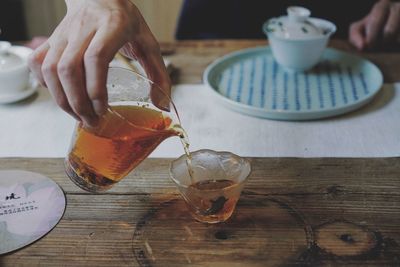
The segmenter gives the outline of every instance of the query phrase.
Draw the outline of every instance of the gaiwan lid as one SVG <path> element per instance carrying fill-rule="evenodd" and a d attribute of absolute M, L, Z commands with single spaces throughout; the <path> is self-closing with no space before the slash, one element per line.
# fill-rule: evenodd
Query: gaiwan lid
<path fill-rule="evenodd" d="M 24 65 L 24 60 L 19 56 L 15 54 L 10 52 L 11 45 L 9 42 L 1 41 L 0 44 L 0 71 L 4 71 L 16 68 L 21 66 Z"/>
<path fill-rule="evenodd" d="M 325 35 L 326 33 L 324 29 L 320 28 L 314 24 L 312 22 L 309 18 L 311 14 L 310 10 L 303 7 L 292 6 L 287 8 L 287 16 L 283 16 L 275 18 L 268 20 L 264 29 L 269 34 L 274 34 L 274 36 L 286 39 L 291 39 L 295 40 L 308 39 Z"/>

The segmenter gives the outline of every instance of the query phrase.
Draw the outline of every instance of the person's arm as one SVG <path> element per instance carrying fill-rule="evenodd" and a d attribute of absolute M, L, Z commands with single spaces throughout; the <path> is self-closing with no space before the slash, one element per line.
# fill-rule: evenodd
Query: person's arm
<path fill-rule="evenodd" d="M 170 92 L 170 81 L 162 59 L 159 46 L 157 42 L 139 11 L 129 0 L 66 0 L 67 8 L 67 14 L 47 41 L 37 48 L 30 58 L 29 63 L 31 69 L 40 82 L 48 88 L 52 96 L 59 106 L 75 118 L 90 125 L 94 125 L 99 115 L 106 111 L 107 99 L 106 80 L 109 63 L 120 49 L 127 56 L 138 59 L 144 68 L 149 78 L 159 85 L 169 96 Z M 159 103 L 153 103 L 160 107 L 168 108 L 168 99 L 159 98 Z"/>
<path fill-rule="evenodd" d="M 351 24 L 349 31 L 349 38 L 351 43 L 360 50 L 375 48 L 379 43 L 389 44 L 398 43 L 400 36 L 400 2 L 393 2 L 389 0 L 379 0 L 374 6 L 369 14 L 361 20 Z"/>

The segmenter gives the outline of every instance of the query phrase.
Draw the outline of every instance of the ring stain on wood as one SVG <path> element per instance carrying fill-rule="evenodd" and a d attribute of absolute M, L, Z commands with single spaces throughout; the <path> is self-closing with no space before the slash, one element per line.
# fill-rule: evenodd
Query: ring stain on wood
<path fill-rule="evenodd" d="M 212 225 L 199 223 L 190 216 L 182 200 L 175 199 L 161 203 L 159 207 L 152 209 L 144 216 L 137 223 L 133 239 L 133 251 L 136 259 L 140 266 L 168 266 L 168 263 L 177 262 L 176 257 L 180 258 L 180 266 L 190 263 L 200 263 L 205 261 L 223 264 L 234 264 L 239 258 L 241 263 L 247 266 L 259 266 L 260 258 L 268 262 L 267 266 L 316 266 L 329 262 L 333 263 L 346 262 L 362 262 L 387 258 L 400 264 L 399 246 L 394 239 L 384 238 L 379 232 L 346 220 L 332 220 L 316 226 L 309 225 L 303 215 L 280 199 L 268 197 L 264 195 L 252 195 L 248 190 L 238 203 L 238 211 L 229 222 Z M 259 247 L 250 248 L 244 245 L 249 243 L 249 239 Z M 224 255 L 225 247 L 229 251 L 228 255 Z M 277 220 L 270 225 L 267 220 Z M 235 251 L 239 254 L 235 256 L 230 255 Z M 268 247 L 267 243 L 272 243 L 274 247 Z M 242 234 L 237 232 L 241 230 L 246 229 Z M 294 235 L 290 234 L 292 230 Z"/>
<path fill-rule="evenodd" d="M 298 262 L 297 258 L 313 245 L 313 237 L 302 216 L 281 200 L 258 195 L 244 195 L 239 201 L 237 209 L 232 218 L 225 223 L 215 224 L 206 224 L 197 222 L 192 218 L 187 210 L 183 200 L 177 199 L 161 203 L 159 208 L 152 209 L 137 223 L 133 238 L 133 252 L 140 266 L 184 266 L 190 262 L 194 264 L 203 262 L 207 260 L 213 267 L 225 264 L 235 264 L 239 262 L 245 266 L 261 266 L 267 261 L 275 265 L 286 264 L 286 259 L 293 259 L 293 263 Z"/>
<path fill-rule="evenodd" d="M 355 262 L 359 262 L 361 265 L 367 261 L 381 260 L 386 259 L 390 260 L 392 264 L 396 263 L 395 267 L 400 265 L 400 253 L 399 246 L 396 241 L 390 238 L 384 238 L 380 232 L 372 230 L 365 226 L 341 219 L 326 222 L 318 226 L 314 227 L 315 235 L 315 242 L 311 248 L 305 252 L 298 260 L 305 266 L 317 266 L 323 263 Z"/>

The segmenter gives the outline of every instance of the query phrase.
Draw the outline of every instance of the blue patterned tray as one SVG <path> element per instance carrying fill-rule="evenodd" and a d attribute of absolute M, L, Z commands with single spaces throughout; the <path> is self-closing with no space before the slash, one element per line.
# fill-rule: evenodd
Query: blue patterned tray
<path fill-rule="evenodd" d="M 319 64 L 313 70 L 303 73 L 296 73 L 287 71 L 275 62 L 269 47 L 258 47 L 235 52 L 218 59 L 206 68 L 204 75 L 204 81 L 221 100 L 227 106 L 232 109 L 249 115 L 278 120 L 306 120 L 323 118 L 342 114 L 356 109 L 369 102 L 380 89 L 383 82 L 383 76 L 379 69 L 371 62 L 356 56 L 330 48 L 326 49 Z"/>

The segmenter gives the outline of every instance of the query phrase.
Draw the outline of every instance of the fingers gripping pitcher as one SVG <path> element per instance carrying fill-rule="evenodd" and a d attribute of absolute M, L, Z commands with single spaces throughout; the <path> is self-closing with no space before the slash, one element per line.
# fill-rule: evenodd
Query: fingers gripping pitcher
<path fill-rule="evenodd" d="M 91 127 L 78 123 L 76 127 L 69 152 L 65 160 L 66 173 L 73 182 L 84 190 L 95 193 L 107 190 L 127 175 L 138 165 L 165 139 L 172 136 L 184 136 L 175 107 L 171 101 L 167 104 L 161 104 L 165 107 L 157 107 L 153 103 L 162 103 L 161 99 L 169 100 L 168 96 L 155 84 L 146 78 L 132 71 L 121 68 L 109 68 L 107 83 L 109 106 L 106 113 L 100 119 L 97 127 Z M 166 105 L 172 105 L 170 110 Z"/>

